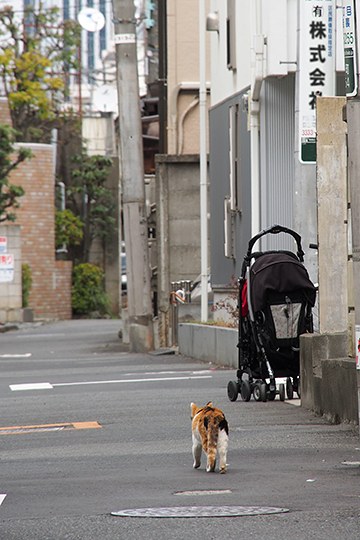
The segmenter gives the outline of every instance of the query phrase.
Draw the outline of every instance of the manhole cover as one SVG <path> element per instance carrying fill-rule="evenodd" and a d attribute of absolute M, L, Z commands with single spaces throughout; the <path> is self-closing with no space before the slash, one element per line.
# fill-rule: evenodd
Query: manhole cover
<path fill-rule="evenodd" d="M 159 518 L 172 518 L 215 517 L 227 517 L 272 514 L 285 513 L 290 509 L 282 508 L 249 506 L 191 506 L 187 507 L 175 507 L 127 509 L 116 512 L 111 512 L 111 516 L 124 517 Z"/>

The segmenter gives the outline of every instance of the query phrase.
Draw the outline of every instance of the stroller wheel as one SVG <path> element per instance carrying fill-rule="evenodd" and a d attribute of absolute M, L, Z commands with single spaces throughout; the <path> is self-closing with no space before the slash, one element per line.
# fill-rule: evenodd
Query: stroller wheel
<path fill-rule="evenodd" d="M 282 382 L 279 386 L 279 395 L 280 401 L 285 401 L 285 386 Z"/>
<path fill-rule="evenodd" d="M 239 390 L 239 386 L 237 382 L 238 381 L 229 381 L 227 388 L 227 390 L 228 396 L 230 401 L 236 401 L 238 396 Z"/>
<path fill-rule="evenodd" d="M 260 401 L 265 402 L 267 398 L 266 393 L 266 384 L 264 383 L 260 380 L 259 380 L 255 382 L 255 385 L 253 391 L 253 396 L 256 401 Z"/>
<path fill-rule="evenodd" d="M 245 380 L 241 382 L 241 396 L 243 401 L 247 402 L 250 400 L 251 396 L 251 388 L 250 384 L 248 380 Z"/>
<path fill-rule="evenodd" d="M 286 394 L 288 399 L 291 400 L 293 399 L 294 391 L 293 385 L 290 377 L 288 377 L 286 381 Z"/>

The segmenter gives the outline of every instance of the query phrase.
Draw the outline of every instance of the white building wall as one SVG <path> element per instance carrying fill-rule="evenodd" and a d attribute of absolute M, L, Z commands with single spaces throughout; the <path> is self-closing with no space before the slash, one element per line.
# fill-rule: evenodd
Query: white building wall
<path fill-rule="evenodd" d="M 263 36 L 263 77 L 282 76 L 297 72 L 298 11 L 299 0 L 236 0 L 236 53 L 237 67 L 236 71 L 228 69 L 226 63 L 226 32 L 227 0 L 211 0 L 211 12 L 217 12 L 219 19 L 219 32 L 211 31 L 211 82 L 212 106 L 250 85 L 254 76 L 256 36 Z M 336 71 L 344 71 L 344 64 L 342 38 L 342 10 L 338 8 L 336 12 Z"/>
<path fill-rule="evenodd" d="M 227 41 L 226 30 L 227 2 L 223 0 L 212 0 L 211 5 L 212 12 L 218 12 L 219 20 L 219 32 L 211 32 L 211 76 L 212 106 L 250 85 L 254 76 L 256 53 L 259 54 L 259 43 L 263 43 L 262 72 L 262 77 L 275 76 L 283 76 L 296 71 L 297 29 L 297 0 L 236 0 L 236 70 L 228 70 L 226 63 L 226 55 Z"/>
<path fill-rule="evenodd" d="M 237 67 L 236 71 L 227 69 L 226 56 L 226 30 L 227 2 L 224 0 L 211 0 L 211 12 L 217 12 L 219 19 L 219 32 L 209 32 L 211 35 L 211 104 L 214 105 L 220 102 L 227 97 L 234 94 L 249 85 L 250 81 L 250 56 L 251 38 L 250 23 L 251 1 L 247 0 L 237 0 L 236 5 L 237 12 L 241 13 L 241 17 L 237 17 L 236 24 L 236 51 Z"/>

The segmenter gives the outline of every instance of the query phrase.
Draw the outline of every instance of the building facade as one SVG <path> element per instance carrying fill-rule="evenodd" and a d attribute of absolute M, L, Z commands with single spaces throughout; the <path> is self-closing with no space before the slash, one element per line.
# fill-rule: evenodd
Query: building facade
<path fill-rule="evenodd" d="M 316 161 L 314 152 L 316 136 L 316 96 L 343 95 L 344 88 L 342 38 L 342 12 L 333 0 L 312 1 L 308 0 L 212 0 L 208 28 L 211 35 L 211 100 L 210 123 L 211 247 L 212 282 L 220 297 L 233 275 L 238 276 L 249 239 L 263 229 L 278 224 L 294 229 L 302 236 L 306 265 L 314 282 L 317 282 L 317 253 L 309 248 L 309 243 L 317 244 Z M 293 249 L 292 242 L 282 235 L 264 237 L 259 249 Z"/>

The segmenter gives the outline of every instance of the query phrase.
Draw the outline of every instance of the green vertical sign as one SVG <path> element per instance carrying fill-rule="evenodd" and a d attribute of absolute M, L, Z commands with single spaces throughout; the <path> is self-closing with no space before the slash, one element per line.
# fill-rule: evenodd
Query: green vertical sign
<path fill-rule="evenodd" d="M 354 0 L 343 0 L 343 36 L 344 52 L 345 74 L 345 86 L 346 96 L 351 97 L 356 96 L 358 92 L 357 62 L 356 37 L 356 9 Z"/>

